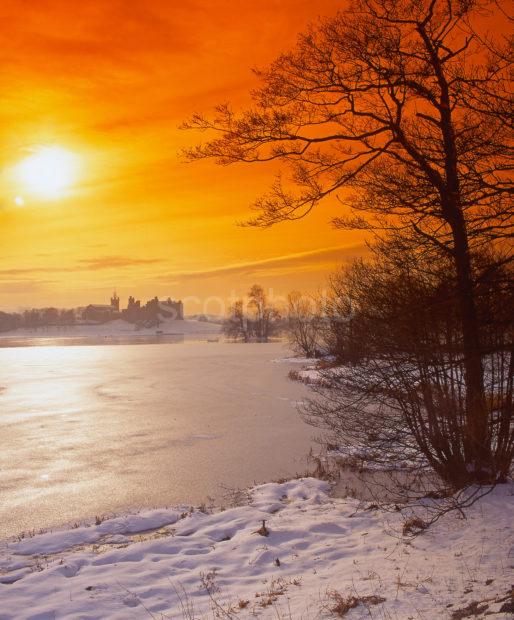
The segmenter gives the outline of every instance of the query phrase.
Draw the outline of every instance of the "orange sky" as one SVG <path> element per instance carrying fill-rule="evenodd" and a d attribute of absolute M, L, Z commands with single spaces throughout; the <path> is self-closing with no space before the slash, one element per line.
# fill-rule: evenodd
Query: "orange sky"
<path fill-rule="evenodd" d="M 177 158 L 180 147 L 199 141 L 199 135 L 178 130 L 178 125 L 194 111 L 208 111 L 216 103 L 231 101 L 237 106 L 248 102 L 248 91 L 258 83 L 249 68 L 264 65 L 294 44 L 297 32 L 320 14 L 331 14 L 341 3 L 336 0 L 242 0 L 238 2 L 219 0 L 80 0 L 2 0 L 0 7 L 1 38 L 0 53 L 0 308 L 53 305 L 60 307 L 106 302 L 114 286 L 125 304 L 129 293 L 144 299 L 154 295 L 189 299 L 186 312 L 222 310 L 214 299 L 205 309 L 203 302 L 209 297 L 244 293 L 254 281 L 273 288 L 278 296 L 293 288 L 317 288 L 337 263 L 359 251 L 358 238 L 332 229 L 328 223 L 337 208 L 327 203 L 306 221 L 281 225 L 265 231 L 237 227 L 235 222 L 248 216 L 248 205 L 270 184 L 274 169 L 270 166 L 218 168 L 213 162 L 183 163 Z M 13 168 L 39 145 L 57 145 L 76 153 L 80 161 L 79 181 L 61 198 L 24 197 L 24 206 L 16 205 L 15 198 L 24 195 L 24 188 L 13 177 Z"/>

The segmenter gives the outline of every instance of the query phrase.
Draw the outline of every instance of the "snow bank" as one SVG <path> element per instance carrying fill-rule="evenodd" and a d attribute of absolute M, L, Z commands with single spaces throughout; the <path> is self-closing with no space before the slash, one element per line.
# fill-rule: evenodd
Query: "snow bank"
<path fill-rule="evenodd" d="M 275 358 L 271 363 L 277 363 L 290 364 L 294 363 L 301 364 L 314 364 L 320 361 L 313 358 L 302 357 L 294 356 L 289 357 Z"/>
<path fill-rule="evenodd" d="M 46 533 L 4 544 L 0 556 L 0 620 L 171 618 L 280 618 L 307 619 L 335 617 L 330 609 L 348 609 L 345 618 L 353 620 L 360 618 L 452 618 L 452 613 L 475 603 L 484 611 L 496 612 L 510 604 L 507 595 L 512 583 L 514 560 L 514 485 L 500 486 L 468 510 L 465 521 L 457 514 L 447 515 L 416 538 L 404 539 L 400 534 L 404 519 L 401 514 L 369 510 L 358 511 L 357 500 L 330 498 L 328 484 L 312 478 L 258 486 L 249 493 L 249 504 L 210 514 L 197 510 L 180 509 L 148 511 L 66 531 Z M 512 618 L 506 610 L 493 618 Z"/>

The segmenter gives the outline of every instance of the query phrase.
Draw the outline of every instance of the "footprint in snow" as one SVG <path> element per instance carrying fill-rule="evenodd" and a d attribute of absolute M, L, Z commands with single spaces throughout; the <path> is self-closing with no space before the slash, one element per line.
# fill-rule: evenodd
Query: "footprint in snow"
<path fill-rule="evenodd" d="M 342 535 L 347 533 L 347 529 L 333 523 L 326 523 L 322 524 L 317 524 L 310 527 L 310 531 L 314 533 L 336 535 Z"/>
<path fill-rule="evenodd" d="M 195 548 L 191 549 L 187 549 L 182 552 L 183 555 L 201 555 L 209 553 L 211 549 L 209 548 Z"/>
<path fill-rule="evenodd" d="M 59 571 L 64 577 L 69 578 L 75 577 L 78 573 L 82 565 L 83 564 L 79 564 L 69 563 L 71 564 L 66 564 L 61 567 L 58 569 Z"/>
<path fill-rule="evenodd" d="M 138 597 L 134 594 L 128 594 L 123 600 L 123 604 L 127 606 L 128 607 L 136 607 L 139 605 L 139 601 Z"/>

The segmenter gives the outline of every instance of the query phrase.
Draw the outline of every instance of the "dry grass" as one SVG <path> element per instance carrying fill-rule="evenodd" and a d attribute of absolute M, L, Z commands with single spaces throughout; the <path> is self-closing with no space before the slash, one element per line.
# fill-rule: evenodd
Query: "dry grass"
<path fill-rule="evenodd" d="M 363 605 L 368 608 L 373 605 L 377 605 L 385 602 L 385 598 L 374 595 L 360 597 L 360 596 L 349 595 L 345 597 L 338 591 L 334 590 L 327 593 L 332 600 L 331 606 L 329 607 L 329 611 L 333 614 L 339 617 L 343 617 L 351 610 L 361 605 Z"/>
<path fill-rule="evenodd" d="M 427 528 L 428 524 L 419 517 L 414 516 L 409 518 L 404 522 L 402 530 L 402 534 L 405 536 L 410 535 L 416 535 Z"/>

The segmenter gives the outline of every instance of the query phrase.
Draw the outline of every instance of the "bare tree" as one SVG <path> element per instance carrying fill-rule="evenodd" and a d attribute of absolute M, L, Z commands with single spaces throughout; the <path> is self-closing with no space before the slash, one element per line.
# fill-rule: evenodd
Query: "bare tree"
<path fill-rule="evenodd" d="M 269 304 L 268 299 L 263 288 L 259 285 L 253 285 L 248 293 L 249 301 L 248 307 L 253 310 L 254 315 L 252 321 L 255 338 L 259 342 L 268 342 L 269 338 L 275 330 L 276 322 L 280 316 L 278 310 Z"/>
<path fill-rule="evenodd" d="M 319 305 L 313 297 L 309 297 L 298 291 L 291 291 L 288 296 L 287 332 L 290 344 L 294 352 L 305 356 L 311 358 L 319 357 L 323 348 L 322 339 L 322 319 Z"/>
<path fill-rule="evenodd" d="M 245 317 L 243 300 L 237 300 L 231 307 L 229 310 L 229 314 L 223 325 L 223 333 L 229 338 L 238 340 L 240 339 L 245 342 L 249 342 L 251 337 L 251 327 L 249 324 L 246 315 Z"/>
<path fill-rule="evenodd" d="M 277 323 L 280 316 L 279 311 L 270 304 L 263 288 L 259 285 L 253 285 L 248 293 L 248 304 L 245 312 L 245 305 L 243 300 L 238 300 L 230 307 L 228 317 L 225 321 L 223 327 L 224 333 L 230 338 L 239 339 L 245 342 L 255 341 L 260 342 L 268 342 L 269 338 L 277 329 Z"/>
<path fill-rule="evenodd" d="M 462 338 L 465 423 L 462 429 L 468 481 L 485 482 L 495 478 L 486 394 L 482 340 L 471 254 L 490 244 L 508 244 L 513 237 L 512 128 L 512 93 L 510 86 L 513 56 L 512 41 L 498 34 L 494 38 L 480 31 L 481 13 L 507 4 L 468 0 L 354 0 L 348 9 L 324 20 L 300 37 L 296 49 L 279 57 L 267 70 L 259 73 L 263 85 L 253 93 L 255 107 L 236 115 L 227 104 L 219 107 L 213 121 L 196 114 L 186 126 L 220 132 L 218 137 L 189 151 L 191 160 L 214 156 L 221 164 L 277 160 L 290 165 L 292 186 L 278 177 L 268 193 L 254 203 L 259 215 L 250 223 L 261 227 L 303 217 L 322 200 L 336 197 L 353 211 L 353 216 L 336 218 L 336 225 L 372 231 L 401 230 L 405 244 L 445 253 L 455 277 L 455 302 Z M 511 246 L 502 261 L 513 260 Z M 498 20 L 507 12 L 497 11 Z"/>

